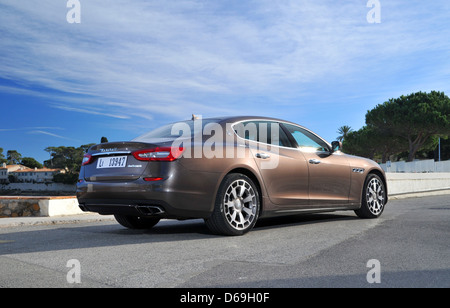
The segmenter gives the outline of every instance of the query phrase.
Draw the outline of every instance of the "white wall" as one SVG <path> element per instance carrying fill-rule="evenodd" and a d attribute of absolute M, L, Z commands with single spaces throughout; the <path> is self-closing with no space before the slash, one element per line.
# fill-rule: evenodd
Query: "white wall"
<path fill-rule="evenodd" d="M 41 216 L 47 216 L 54 217 L 52 216 L 70 215 L 83 214 L 84 212 L 79 208 L 78 204 L 78 200 L 75 198 L 51 198 L 48 200 L 40 200 L 39 203 Z"/>
<path fill-rule="evenodd" d="M 401 161 L 382 164 L 379 164 L 385 172 L 399 172 L 412 173 L 419 172 L 417 173 L 432 172 L 450 172 L 450 161 L 446 161 L 436 162 L 432 159 L 428 160 L 421 160 L 410 162 Z"/>
<path fill-rule="evenodd" d="M 404 194 L 425 192 L 429 192 L 441 190 L 450 190 L 450 173 L 386 173 L 387 180 L 388 190 L 389 195 L 395 195 Z"/>

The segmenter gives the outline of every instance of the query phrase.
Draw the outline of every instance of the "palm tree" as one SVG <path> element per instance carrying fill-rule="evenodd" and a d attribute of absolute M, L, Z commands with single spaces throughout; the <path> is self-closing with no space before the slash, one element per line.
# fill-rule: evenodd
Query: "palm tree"
<path fill-rule="evenodd" d="M 345 125 L 338 128 L 337 133 L 340 134 L 337 138 L 337 140 L 343 142 L 343 141 L 347 136 L 349 133 L 353 131 L 351 127 L 346 125 Z"/>

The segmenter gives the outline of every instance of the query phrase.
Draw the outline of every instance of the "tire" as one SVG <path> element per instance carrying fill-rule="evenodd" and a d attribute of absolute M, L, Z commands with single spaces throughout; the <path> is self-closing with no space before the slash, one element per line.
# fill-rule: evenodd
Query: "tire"
<path fill-rule="evenodd" d="M 130 229 L 149 229 L 156 225 L 160 220 L 160 218 L 146 217 L 131 216 L 115 214 L 114 216 L 117 222 L 123 226 Z"/>
<path fill-rule="evenodd" d="M 386 191 L 384 183 L 378 175 L 374 174 L 369 174 L 365 181 L 362 195 L 361 208 L 355 211 L 356 215 L 361 218 L 376 218 L 380 217 L 385 207 L 386 201 Z"/>
<path fill-rule="evenodd" d="M 206 219 L 206 225 L 212 232 L 216 234 L 237 236 L 245 234 L 253 228 L 259 217 L 261 207 L 259 193 L 258 189 L 250 178 L 242 174 L 234 173 L 227 175 L 222 182 L 217 193 L 214 209 L 210 218 Z"/>

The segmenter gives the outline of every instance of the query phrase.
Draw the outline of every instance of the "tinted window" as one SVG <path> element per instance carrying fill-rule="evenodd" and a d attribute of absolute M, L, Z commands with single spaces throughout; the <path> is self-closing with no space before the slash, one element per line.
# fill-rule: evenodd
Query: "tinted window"
<path fill-rule="evenodd" d="M 292 147 L 288 137 L 284 131 L 277 122 L 267 121 L 247 121 L 245 122 L 238 123 L 233 126 L 235 131 L 240 137 L 245 139 L 273 145 L 288 147 Z"/>
<path fill-rule="evenodd" d="M 283 124 L 286 129 L 290 132 L 301 150 L 310 152 L 323 151 L 329 151 L 328 146 L 325 142 L 315 135 L 308 131 L 297 126 L 289 124 Z"/>
<path fill-rule="evenodd" d="M 207 124 L 212 123 L 217 123 L 217 121 L 212 119 L 208 120 L 195 120 L 197 121 L 201 121 L 201 127 L 194 127 L 194 120 L 184 121 L 169 124 L 158 128 L 134 139 L 131 141 L 148 142 L 157 139 L 175 139 L 180 137 L 193 136 L 195 132 L 201 134 Z M 198 129 L 198 132 L 194 131 Z"/>

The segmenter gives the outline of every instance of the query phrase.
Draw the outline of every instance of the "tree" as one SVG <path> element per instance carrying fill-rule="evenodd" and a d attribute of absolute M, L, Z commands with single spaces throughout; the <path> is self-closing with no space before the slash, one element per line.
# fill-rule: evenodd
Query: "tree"
<path fill-rule="evenodd" d="M 337 140 L 343 142 L 343 141 L 347 136 L 349 133 L 353 131 L 351 127 L 346 125 L 345 125 L 338 128 L 337 133 L 340 134 L 337 138 Z"/>
<path fill-rule="evenodd" d="M 404 140 L 408 143 L 408 156 L 407 161 L 412 161 L 415 157 L 416 152 L 424 146 L 431 136 L 446 135 L 450 135 L 450 98 L 442 92 L 433 91 L 430 93 L 419 92 L 393 99 L 377 106 L 366 114 L 366 124 L 374 126 L 380 131 L 400 138 Z"/>
<path fill-rule="evenodd" d="M 343 144 L 343 148 L 346 153 L 366 157 L 372 159 L 376 156 L 380 158 L 383 163 L 385 163 L 391 155 L 395 155 L 407 147 L 407 143 L 398 137 L 390 135 L 386 132 L 381 131 L 372 126 L 365 126 L 357 131 L 350 132 L 344 140 Z"/>
<path fill-rule="evenodd" d="M 444 136 L 446 137 L 442 137 L 440 141 L 440 147 L 441 152 L 440 154 L 442 162 L 444 160 L 449 160 L 450 158 L 450 140 L 449 136 Z M 436 149 L 433 154 L 433 159 L 434 157 L 437 161 L 438 160 L 439 154 L 439 150 L 437 146 Z"/>
<path fill-rule="evenodd" d="M 18 150 L 8 150 L 7 153 L 7 163 L 12 165 L 13 164 L 18 164 L 21 162 L 22 156 L 21 154 L 16 151 Z"/>
<path fill-rule="evenodd" d="M 343 149 L 346 153 L 354 155 L 366 157 L 372 159 L 374 158 L 377 149 L 374 140 L 373 131 L 364 126 L 364 127 L 357 131 L 353 131 L 347 134 L 347 135 L 343 142 Z"/>
<path fill-rule="evenodd" d="M 0 164 L 6 163 L 7 161 L 4 156 L 3 152 L 3 148 L 0 148 Z"/>
<path fill-rule="evenodd" d="M 55 168 L 64 169 L 69 173 L 75 173 L 79 171 L 79 166 L 81 166 L 81 163 L 84 153 L 80 148 L 60 146 L 61 147 L 48 147 L 44 150 L 50 153 L 51 159 L 44 162 L 47 167 Z"/>
<path fill-rule="evenodd" d="M 44 161 L 44 165 L 47 167 L 52 168 L 66 169 L 66 173 L 60 175 L 53 179 L 57 182 L 75 184 L 78 177 L 83 157 L 86 151 L 92 144 L 84 145 L 77 148 L 73 147 L 67 147 L 63 146 L 57 147 L 47 147 L 45 151 L 49 152 L 51 159 Z"/>
<path fill-rule="evenodd" d="M 33 158 L 29 157 L 24 157 L 23 159 L 22 157 L 21 164 L 23 165 L 30 168 L 43 168 L 43 165 L 37 161 Z"/>
<path fill-rule="evenodd" d="M 103 137 L 105 136 L 101 137 L 101 139 L 100 143 L 107 143 L 108 141 L 107 137 Z"/>

